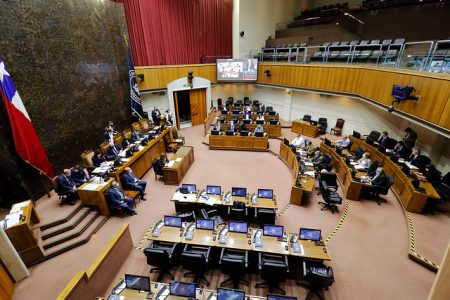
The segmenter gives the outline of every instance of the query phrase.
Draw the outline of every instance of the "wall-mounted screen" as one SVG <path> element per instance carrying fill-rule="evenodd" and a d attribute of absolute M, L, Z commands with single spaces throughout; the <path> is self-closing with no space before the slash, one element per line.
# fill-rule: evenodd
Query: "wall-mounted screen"
<path fill-rule="evenodd" d="M 256 81 L 258 72 L 258 59 L 217 59 L 217 81 Z"/>

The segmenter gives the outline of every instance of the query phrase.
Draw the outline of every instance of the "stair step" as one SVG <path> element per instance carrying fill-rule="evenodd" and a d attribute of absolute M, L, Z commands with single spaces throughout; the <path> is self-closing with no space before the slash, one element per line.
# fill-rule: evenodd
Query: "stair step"
<path fill-rule="evenodd" d="M 92 211 L 88 210 L 86 216 L 73 228 L 60 234 L 55 235 L 45 240 L 44 239 L 43 248 L 46 249 L 50 248 L 82 235 L 85 230 L 91 225 L 100 214 L 96 211 Z"/>
<path fill-rule="evenodd" d="M 87 207 L 84 207 L 79 210 L 71 217 L 69 221 L 60 224 L 52 227 L 43 231 L 42 235 L 42 239 L 45 240 L 52 237 L 70 230 L 74 228 L 90 213 L 91 209 Z"/>
<path fill-rule="evenodd" d="M 89 227 L 86 231 L 84 231 L 82 235 L 76 238 L 60 244 L 56 246 L 44 251 L 44 260 L 46 260 L 68 251 L 72 249 L 88 242 L 93 234 L 95 234 L 108 219 L 109 218 L 100 214 Z"/>
<path fill-rule="evenodd" d="M 41 230 L 45 230 L 50 228 L 61 224 L 66 222 L 72 218 L 78 211 L 82 209 L 83 206 L 80 204 L 78 204 L 65 216 L 61 218 L 48 222 L 44 224 L 37 224 L 35 228 L 40 228 Z"/>

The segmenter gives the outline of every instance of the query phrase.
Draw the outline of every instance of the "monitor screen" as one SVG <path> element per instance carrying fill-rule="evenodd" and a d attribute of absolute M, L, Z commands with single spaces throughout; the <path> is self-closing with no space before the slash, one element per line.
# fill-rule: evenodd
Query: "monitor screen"
<path fill-rule="evenodd" d="M 266 236 L 279 237 L 283 237 L 283 234 L 284 230 L 283 226 L 275 225 L 264 225 L 263 228 L 263 235 Z"/>
<path fill-rule="evenodd" d="M 273 190 L 271 189 L 258 189 L 258 193 L 257 194 L 258 198 L 267 198 L 272 199 L 273 197 Z"/>
<path fill-rule="evenodd" d="M 326 138 L 324 140 L 324 144 L 328 146 L 332 146 L 332 144 L 330 140 Z"/>
<path fill-rule="evenodd" d="M 187 190 L 191 193 L 195 193 L 196 191 L 196 184 L 182 184 L 182 188 L 184 188 L 189 189 Z"/>
<path fill-rule="evenodd" d="M 137 275 L 125 274 L 125 278 L 126 288 L 137 290 L 150 292 L 150 278 L 147 276 L 141 276 Z"/>
<path fill-rule="evenodd" d="M 352 133 L 353 137 L 360 139 L 358 138 L 361 138 L 361 134 L 359 132 L 353 131 L 353 135 Z"/>
<path fill-rule="evenodd" d="M 217 59 L 217 81 L 256 81 L 258 72 L 258 59 Z"/>
<path fill-rule="evenodd" d="M 291 296 L 284 296 L 276 294 L 267 294 L 267 300 L 297 300 L 297 297 Z"/>
<path fill-rule="evenodd" d="M 224 288 L 217 288 L 217 300 L 244 300 L 245 298 L 245 292 L 241 290 L 232 289 Z"/>
<path fill-rule="evenodd" d="M 182 219 L 181 217 L 171 216 L 164 216 L 164 225 L 167 226 L 173 227 L 177 227 L 181 228 L 182 226 Z"/>
<path fill-rule="evenodd" d="M 220 195 L 221 193 L 221 186 L 217 186 L 207 185 L 206 192 L 208 194 L 216 195 Z"/>
<path fill-rule="evenodd" d="M 170 295 L 172 295 L 182 297 L 195 298 L 196 294 L 196 284 L 194 283 L 187 283 L 181 282 L 171 281 L 169 285 L 170 285 Z"/>
<path fill-rule="evenodd" d="M 245 197 L 246 197 L 247 191 L 247 190 L 248 189 L 244 188 L 233 187 L 232 190 L 232 196 Z"/>
<path fill-rule="evenodd" d="M 196 227 L 197 229 L 210 230 L 214 230 L 214 220 L 204 219 L 196 219 Z"/>
<path fill-rule="evenodd" d="M 229 231 L 232 232 L 243 233 L 247 233 L 248 229 L 248 224 L 247 222 L 237 221 L 230 221 L 229 224 Z"/>
<path fill-rule="evenodd" d="M 300 228 L 299 234 L 299 238 L 302 240 L 320 241 L 321 235 L 321 230 L 317 229 Z"/>

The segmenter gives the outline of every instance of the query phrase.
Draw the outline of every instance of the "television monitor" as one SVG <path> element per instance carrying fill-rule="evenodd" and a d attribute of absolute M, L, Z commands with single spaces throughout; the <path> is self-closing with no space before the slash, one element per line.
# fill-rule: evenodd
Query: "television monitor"
<path fill-rule="evenodd" d="M 264 124 L 264 120 L 256 120 L 256 124 Z"/>
<path fill-rule="evenodd" d="M 182 188 L 184 188 L 189 189 L 187 190 L 191 193 L 195 193 L 196 191 L 196 184 L 182 184 Z"/>
<path fill-rule="evenodd" d="M 315 120 L 310 120 L 310 125 L 312 125 L 317 126 L 318 122 Z"/>
<path fill-rule="evenodd" d="M 226 133 L 227 136 L 233 136 L 234 135 L 234 131 L 232 130 L 227 130 Z"/>
<path fill-rule="evenodd" d="M 258 72 L 258 59 L 217 59 L 217 81 L 256 81 Z"/>
<path fill-rule="evenodd" d="M 211 135 L 220 135 L 220 131 L 218 130 L 212 130 L 211 133 Z"/>
<path fill-rule="evenodd" d="M 245 124 L 250 124 L 251 123 L 251 119 L 244 119 L 243 122 Z"/>
<path fill-rule="evenodd" d="M 242 130 L 240 133 L 241 136 L 249 136 L 249 131 L 245 130 Z"/>
<path fill-rule="evenodd" d="M 232 196 L 245 197 L 246 197 L 247 191 L 247 189 L 245 188 L 236 187 L 232 187 Z"/>
<path fill-rule="evenodd" d="M 217 300 L 244 300 L 245 298 L 245 292 L 241 290 L 224 288 L 217 288 Z"/>
<path fill-rule="evenodd" d="M 196 219 L 196 227 L 197 229 L 210 230 L 214 230 L 214 220 L 206 219 Z"/>
<path fill-rule="evenodd" d="M 230 221 L 228 225 L 229 229 L 230 232 L 243 233 L 247 233 L 248 229 L 248 224 L 247 222 L 239 221 Z"/>
<path fill-rule="evenodd" d="M 274 119 L 275 120 L 271 120 L 268 122 L 272 125 L 277 125 L 278 123 L 278 121 Z"/>
<path fill-rule="evenodd" d="M 258 189 L 257 194 L 258 198 L 267 198 L 272 199 L 273 197 L 273 190 L 271 189 Z"/>
<path fill-rule="evenodd" d="M 263 228 L 263 235 L 266 236 L 279 237 L 283 237 L 284 229 L 284 227 L 279 225 L 264 225 Z"/>
<path fill-rule="evenodd" d="M 321 237 L 321 230 L 317 229 L 301 228 L 300 227 L 299 233 L 299 237 L 302 241 L 303 240 L 320 241 Z"/>
<path fill-rule="evenodd" d="M 269 114 L 267 115 L 276 115 L 276 111 L 272 111 L 274 110 L 266 112 Z"/>
<path fill-rule="evenodd" d="M 353 132 L 352 136 L 358 139 L 362 138 L 361 137 L 361 134 L 358 132 L 357 131 L 353 131 Z"/>
<path fill-rule="evenodd" d="M 255 136 L 258 137 L 264 137 L 264 132 L 255 132 Z"/>
<path fill-rule="evenodd" d="M 221 186 L 219 186 L 207 185 L 206 192 L 208 194 L 216 195 L 220 195 L 221 193 Z"/>
<path fill-rule="evenodd" d="M 221 112 L 221 114 L 228 114 L 228 110 L 224 109 L 222 109 Z"/>
<path fill-rule="evenodd" d="M 234 111 L 233 109 L 233 115 L 239 115 L 240 114 L 240 110 L 239 109 L 235 109 Z"/>
<path fill-rule="evenodd" d="M 297 297 L 291 296 L 285 296 L 277 294 L 267 294 L 267 300 L 297 300 Z"/>
<path fill-rule="evenodd" d="M 173 216 L 164 216 L 164 225 L 167 226 L 173 227 L 177 227 L 181 228 L 182 226 L 182 219 L 181 217 Z"/>
<path fill-rule="evenodd" d="M 196 283 L 188 283 L 173 281 L 169 282 L 170 295 L 190 298 L 195 298 L 196 296 Z"/>
<path fill-rule="evenodd" d="M 332 143 L 329 139 L 325 138 L 324 140 L 324 144 L 330 147 L 332 146 Z"/>
<path fill-rule="evenodd" d="M 125 280 L 126 288 L 135 290 L 144 291 L 150 292 L 150 278 L 147 276 L 134 275 L 130 274 L 125 274 Z"/>

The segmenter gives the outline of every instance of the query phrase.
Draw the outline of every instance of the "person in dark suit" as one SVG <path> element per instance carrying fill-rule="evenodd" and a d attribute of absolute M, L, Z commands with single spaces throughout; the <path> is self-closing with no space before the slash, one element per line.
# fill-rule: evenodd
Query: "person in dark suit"
<path fill-rule="evenodd" d="M 433 185 L 439 184 L 442 181 L 441 172 L 437 170 L 433 164 L 430 164 L 426 165 L 424 174 L 427 180 Z"/>
<path fill-rule="evenodd" d="M 134 203 L 133 199 L 129 198 L 125 194 L 121 189 L 119 185 L 116 181 L 111 182 L 111 187 L 108 191 L 106 195 L 110 206 L 120 208 L 124 210 L 130 215 L 137 215 L 137 213 L 134 208 Z"/>
<path fill-rule="evenodd" d="M 138 141 L 141 137 L 141 134 L 137 131 L 133 131 L 131 137 L 131 141 L 134 142 Z"/>
<path fill-rule="evenodd" d="M 114 134 L 112 130 L 108 127 L 105 127 L 105 131 L 104 132 L 103 137 L 105 141 L 109 142 L 114 140 Z"/>
<path fill-rule="evenodd" d="M 101 150 L 99 149 L 97 149 L 93 157 L 92 158 L 93 165 L 96 167 L 100 167 L 101 163 L 106 161 L 106 159 L 102 154 Z"/>
<path fill-rule="evenodd" d="M 63 173 L 59 176 L 57 181 L 58 185 L 58 193 L 63 195 L 67 195 L 67 200 L 66 200 L 70 205 L 74 205 L 75 200 L 79 198 L 77 193 L 75 184 L 74 183 L 71 178 L 71 171 L 68 169 L 64 169 Z"/>
<path fill-rule="evenodd" d="M 375 174 L 371 180 L 371 185 L 374 186 L 385 187 L 387 183 L 387 178 L 382 167 L 378 167 L 376 170 Z"/>
<path fill-rule="evenodd" d="M 126 167 L 124 173 L 122 177 L 122 184 L 124 188 L 124 189 L 131 190 L 139 191 L 140 196 L 141 200 L 145 201 L 145 195 L 146 195 L 145 191 L 147 183 L 146 181 L 142 180 L 139 179 L 129 167 Z"/>
<path fill-rule="evenodd" d="M 71 178 L 76 187 L 78 187 L 87 182 L 88 181 L 88 177 L 85 172 L 83 167 L 80 165 L 76 165 L 72 171 L 71 172 Z"/>
<path fill-rule="evenodd" d="M 129 138 L 124 138 L 122 142 L 122 148 L 124 148 L 124 149 L 131 145 L 132 142 L 131 141 Z"/>
<path fill-rule="evenodd" d="M 161 118 L 161 114 L 158 108 L 155 106 L 151 114 L 152 116 L 153 121 L 155 125 L 155 126 L 159 126 L 160 124 Z"/>
<path fill-rule="evenodd" d="M 120 146 L 112 142 L 110 142 L 109 145 L 110 146 L 107 151 L 106 156 L 108 160 L 114 160 L 119 157 L 119 154 L 122 149 Z"/>
<path fill-rule="evenodd" d="M 424 171 L 426 166 L 429 162 L 425 156 L 421 155 L 421 153 L 420 149 L 415 149 L 411 155 L 406 160 L 408 161 L 414 166 L 418 168 L 422 171 Z"/>
<path fill-rule="evenodd" d="M 248 131 L 248 129 L 246 125 L 247 124 L 242 123 L 240 126 L 240 131 Z"/>
<path fill-rule="evenodd" d="M 233 132 L 237 131 L 237 129 L 235 125 L 234 126 L 234 121 L 230 121 L 230 124 L 228 124 L 227 129 L 227 131 L 235 131 Z"/>
<path fill-rule="evenodd" d="M 413 129 L 408 127 L 408 128 L 405 129 L 405 133 L 406 133 L 403 139 L 405 145 L 408 149 L 412 149 L 415 145 L 416 140 L 417 138 L 417 134 Z"/>
<path fill-rule="evenodd" d="M 405 146 L 403 141 L 399 141 L 396 146 L 395 146 L 393 150 L 392 155 L 397 157 L 400 158 L 404 158 L 408 156 L 411 153 L 409 149 Z"/>
<path fill-rule="evenodd" d="M 389 139 L 388 134 L 388 132 L 382 132 L 381 136 L 380 137 L 377 141 L 377 142 L 379 145 L 379 147 L 383 147 L 386 148 L 388 144 Z"/>

